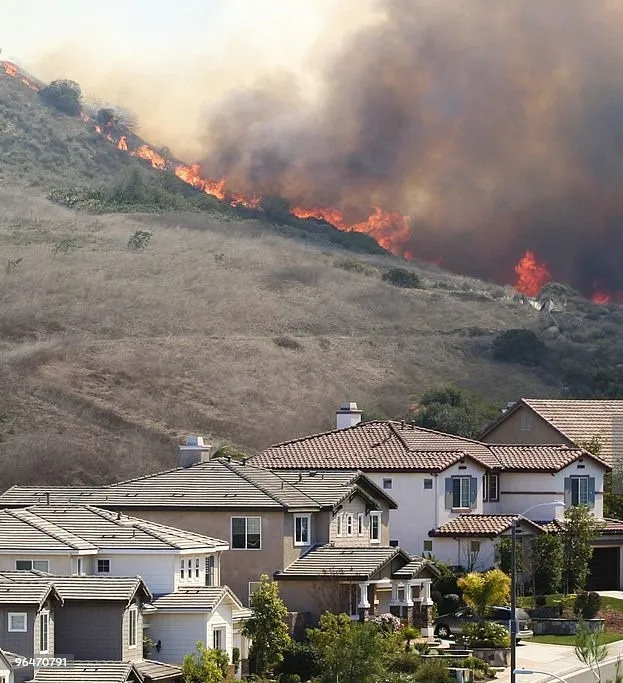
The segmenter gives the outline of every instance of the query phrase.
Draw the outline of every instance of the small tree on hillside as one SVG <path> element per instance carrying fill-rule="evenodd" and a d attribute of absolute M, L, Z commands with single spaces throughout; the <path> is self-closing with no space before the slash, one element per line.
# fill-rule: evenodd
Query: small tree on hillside
<path fill-rule="evenodd" d="M 284 650 L 289 646 L 291 640 L 285 620 L 287 615 L 287 609 L 280 597 L 277 583 L 269 579 L 267 575 L 262 575 L 260 581 L 260 587 L 251 597 L 252 616 L 246 621 L 242 632 L 245 637 L 251 638 L 252 642 L 250 658 L 255 664 L 256 674 L 263 675 L 281 662 Z"/>
<path fill-rule="evenodd" d="M 96 117 L 96 122 L 102 127 L 112 126 L 116 122 L 115 113 L 114 109 L 108 108 L 102 108 L 97 111 Z"/>
<path fill-rule="evenodd" d="M 39 96 L 46 102 L 60 111 L 71 116 L 76 116 L 80 114 L 81 110 L 81 89 L 78 83 L 70 80 L 56 80 L 51 82 L 48 86 L 39 90 Z"/>
<path fill-rule="evenodd" d="M 510 595 L 510 577 L 499 569 L 493 569 L 483 573 L 472 572 L 458 580 L 458 585 L 463 591 L 463 600 L 471 607 L 478 618 L 483 619 L 486 615 L 489 607 L 505 603 Z"/>
<path fill-rule="evenodd" d="M 499 334 L 495 339 L 493 343 L 493 347 L 494 357 L 499 360 L 514 363 L 531 366 L 535 366 L 540 364 L 543 358 L 546 349 L 545 345 L 537 336 L 533 331 L 525 329 L 509 329 Z"/>
<path fill-rule="evenodd" d="M 584 589 L 589 574 L 589 565 L 593 552 L 591 542 L 599 529 L 599 523 L 586 505 L 568 507 L 565 511 L 564 529 L 562 533 L 562 541 L 564 558 L 563 567 L 563 586 L 566 593 L 574 592 Z"/>
<path fill-rule="evenodd" d="M 184 683 L 218 683 L 227 676 L 228 660 L 226 653 L 220 650 L 207 649 L 202 642 L 198 642 L 194 653 L 186 655 L 182 664 L 182 672 L 184 679 Z"/>

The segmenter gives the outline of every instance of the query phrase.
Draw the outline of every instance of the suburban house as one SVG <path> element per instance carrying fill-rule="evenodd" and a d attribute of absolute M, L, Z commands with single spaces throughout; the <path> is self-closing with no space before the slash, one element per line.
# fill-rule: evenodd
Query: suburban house
<path fill-rule="evenodd" d="M 521 534 L 542 533 L 555 529 L 547 524 L 564 516 L 564 507 L 587 504 L 598 518 L 603 518 L 603 496 L 604 476 L 611 468 L 605 461 L 581 448 L 558 443 L 512 445 L 487 443 L 441 433 L 401 422 L 387 421 L 360 422 L 360 412 L 353 403 L 342 406 L 337 415 L 337 429 L 277 444 L 252 457 L 249 462 L 282 473 L 288 472 L 359 469 L 396 499 L 398 507 L 390 512 L 391 541 L 413 555 L 428 553 L 449 564 L 478 569 L 490 568 L 496 561 L 495 546 L 500 536 L 510 532 L 513 515 L 527 515 L 520 523 Z M 622 561 L 623 537 L 620 533 L 621 524 L 615 520 L 604 520 L 603 529 L 594 543 L 594 587 L 617 589 L 623 586 Z M 557 507 L 551 504 L 564 501 L 564 506 Z"/>
<path fill-rule="evenodd" d="M 49 572 L 54 576 L 48 577 L 66 603 L 70 616 L 60 617 L 58 650 L 62 645 L 65 654 L 88 660 L 118 659 L 124 661 L 143 660 L 143 636 L 154 642 L 157 658 L 166 664 L 180 664 L 185 654 L 193 652 L 198 641 L 208 644 L 218 642 L 215 632 L 226 634 L 218 643 L 231 659 L 235 645 L 246 655 L 247 645 L 241 634 L 241 620 L 249 614 L 229 588 L 219 586 L 221 553 L 229 547 L 225 541 L 87 505 L 67 504 L 61 505 L 40 505 L 23 508 L 0 510 L 0 575 L 9 571 L 24 576 L 30 571 Z M 102 643 L 95 655 L 91 643 L 82 640 L 81 634 L 65 633 L 64 628 L 88 619 L 94 605 L 98 607 L 102 624 L 119 623 L 110 633 L 105 647 Z M 185 610 L 174 618 L 164 606 L 166 600 L 184 600 Z M 214 588 L 222 592 L 222 598 L 218 604 L 205 605 L 204 593 Z M 138 592 L 131 598 L 126 599 L 132 585 Z M 203 631 L 197 631 L 194 623 L 202 619 Z M 176 628 L 172 629 L 167 623 L 175 618 Z M 7 649 L 14 651 L 13 642 L 6 642 Z M 157 606 L 159 600 L 164 602 L 162 613 Z M 112 580 L 109 589 L 102 579 Z M 0 601 L 4 584 L 0 581 Z M 82 595 L 90 596 L 85 604 Z"/>
<path fill-rule="evenodd" d="M 15 683 L 15 677 L 14 675 L 15 671 L 18 667 L 18 658 L 19 656 L 14 653 L 4 650 L 0 648 L 0 683 Z"/>
<path fill-rule="evenodd" d="M 601 442 L 600 458 L 612 466 L 623 454 L 623 400 L 522 399 L 508 406 L 497 420 L 488 425 L 479 438 L 484 442 L 503 444 L 563 444 L 574 447 L 584 446 L 597 436 Z"/>
<path fill-rule="evenodd" d="M 87 489 L 14 487 L 0 496 L 0 503 L 7 514 L 16 511 L 12 508 L 43 500 L 58 502 L 88 501 L 110 511 L 110 516 L 130 514 L 200 534 L 209 533 L 229 540 L 231 551 L 220 556 L 221 576 L 246 606 L 263 573 L 280 581 L 286 603 L 292 612 L 305 612 L 307 619 L 314 620 L 326 606 L 330 594 L 354 616 L 392 610 L 422 614 L 431 606 L 430 585 L 434 571 L 428 562 L 414 558 L 390 542 L 389 513 L 397 507 L 391 492 L 360 472 L 338 470 L 274 472 L 245 462 L 220 458 L 210 459 L 210 450 L 199 437 L 187 439 L 181 451 L 182 467 L 109 486 Z M 173 600 L 156 597 L 154 604 L 161 612 L 184 608 L 179 594 Z M 318 600 L 318 583 L 322 586 L 323 600 Z M 206 592 L 206 601 L 214 597 Z"/>
<path fill-rule="evenodd" d="M 145 680 L 133 663 L 125 662 L 95 661 L 91 662 L 83 661 L 68 661 L 66 665 L 42 668 L 38 669 L 34 678 L 28 683 L 141 683 Z"/>

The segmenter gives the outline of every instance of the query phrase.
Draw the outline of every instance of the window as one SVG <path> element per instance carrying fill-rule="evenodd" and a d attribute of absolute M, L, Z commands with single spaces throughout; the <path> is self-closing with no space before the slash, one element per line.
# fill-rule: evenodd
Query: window
<path fill-rule="evenodd" d="M 480 550 L 481 545 L 480 541 L 471 541 L 470 546 L 470 552 L 474 553 L 478 553 Z"/>
<path fill-rule="evenodd" d="M 452 477 L 452 508 L 470 508 L 470 477 L 461 477 Z"/>
<path fill-rule="evenodd" d="M 370 515 L 370 538 L 371 542 L 380 543 L 380 513 L 376 512 L 372 512 Z"/>
<path fill-rule="evenodd" d="M 97 573 L 100 574 L 106 573 L 110 573 L 110 560 L 108 559 L 98 559 L 97 562 Z"/>
<path fill-rule="evenodd" d="M 432 490 L 433 486 L 433 480 L 428 478 L 426 479 L 424 479 L 424 489 L 427 490 Z"/>
<path fill-rule="evenodd" d="M 232 517 L 232 525 L 231 529 L 232 535 L 232 549 L 261 550 L 261 517 Z"/>
<path fill-rule="evenodd" d="M 197 556 L 197 558 L 195 558 L 195 577 L 197 580 L 200 576 L 200 560 Z"/>
<path fill-rule="evenodd" d="M 582 505 L 589 505 L 589 477 L 571 477 L 571 502 L 573 506 Z"/>
<path fill-rule="evenodd" d="M 213 586 L 216 584 L 215 571 L 215 557 L 212 555 L 206 557 L 205 564 L 205 586 Z"/>
<path fill-rule="evenodd" d="M 8 632 L 27 632 L 27 613 L 8 613 Z"/>
<path fill-rule="evenodd" d="M 499 502 L 499 474 L 490 474 L 483 475 L 483 501 L 495 502 Z"/>
<path fill-rule="evenodd" d="M 39 649 L 40 653 L 47 653 L 49 648 L 49 612 L 44 611 L 39 614 Z"/>
<path fill-rule="evenodd" d="M 364 515 L 363 513 L 359 513 L 357 517 L 357 532 L 359 536 L 363 535 L 364 529 Z"/>
<path fill-rule="evenodd" d="M 48 572 L 49 570 L 49 560 L 16 560 L 15 566 L 16 570 L 22 571 L 39 570 L 37 571 Z"/>
<path fill-rule="evenodd" d="M 213 650 L 225 650 L 225 634 L 223 628 L 215 628 L 213 631 Z"/>
<path fill-rule="evenodd" d="M 520 431 L 525 432 L 531 431 L 532 417 L 529 413 L 523 412 L 520 416 Z"/>
<path fill-rule="evenodd" d="M 336 522 L 336 535 L 338 536 L 342 536 L 343 530 L 343 516 L 341 513 L 337 515 Z"/>
<path fill-rule="evenodd" d="M 308 546 L 311 542 L 310 536 L 311 516 L 309 515 L 294 515 L 294 546 Z"/>
<path fill-rule="evenodd" d="M 180 580 L 184 580 L 185 578 L 185 562 L 183 558 L 181 561 L 180 559 Z"/>
<path fill-rule="evenodd" d="M 391 478 L 384 478 L 382 484 L 383 482 L 383 489 L 392 489 L 392 485 L 393 483 Z"/>
<path fill-rule="evenodd" d="M 249 606 L 251 603 L 251 598 L 254 593 L 261 587 L 261 583 L 259 582 L 249 582 L 248 587 L 248 602 Z"/>
<path fill-rule="evenodd" d="M 353 515 L 351 514 L 347 514 L 346 517 L 346 533 L 349 537 L 353 535 Z"/>
<path fill-rule="evenodd" d="M 136 647 L 137 643 L 138 612 L 136 607 L 132 606 L 129 610 L 128 615 L 129 620 L 128 629 L 128 642 L 130 648 Z"/>
<path fill-rule="evenodd" d="M 82 575 L 82 558 L 77 558 L 76 563 L 76 571 L 78 575 Z"/>
<path fill-rule="evenodd" d="M 432 552 L 433 548 L 433 544 L 432 540 L 425 540 L 423 543 L 423 550 L 427 552 Z"/>

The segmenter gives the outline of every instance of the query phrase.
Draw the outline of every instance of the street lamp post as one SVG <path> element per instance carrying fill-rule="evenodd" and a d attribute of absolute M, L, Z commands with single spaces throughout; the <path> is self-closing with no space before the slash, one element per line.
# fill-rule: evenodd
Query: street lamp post
<path fill-rule="evenodd" d="M 554 678 L 563 683 L 567 683 L 567 681 L 561 677 L 554 673 L 537 670 L 529 669 L 517 669 L 512 672 L 514 674 L 528 674 L 526 675 L 536 674 L 545 675 Z"/>
<path fill-rule="evenodd" d="M 549 503 L 537 504 L 526 509 L 523 513 L 513 516 L 511 527 L 511 622 L 510 626 L 511 650 L 511 683 L 516 683 L 516 673 L 526 673 L 527 670 L 517 670 L 516 665 L 517 627 L 516 606 L 516 552 L 517 530 L 517 523 L 521 518 L 534 509 L 541 507 L 557 507 L 564 506 L 564 502 L 560 501 L 556 501 Z"/>

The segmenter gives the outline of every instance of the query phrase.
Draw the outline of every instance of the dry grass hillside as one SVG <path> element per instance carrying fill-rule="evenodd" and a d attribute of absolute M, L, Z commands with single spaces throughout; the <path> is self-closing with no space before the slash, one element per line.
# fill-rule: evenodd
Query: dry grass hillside
<path fill-rule="evenodd" d="M 501 288 L 450 275 L 430 266 L 413 267 L 423 280 L 422 289 L 401 289 L 382 281 L 379 275 L 396 261 L 390 257 L 360 256 L 279 236 L 264 223 L 211 218 L 204 214 L 91 216 L 71 211 L 19 190 L 0 186 L 0 342 L 2 385 L 0 400 L 0 484 L 39 482 L 51 483 L 108 481 L 176 464 L 175 441 L 187 433 L 205 434 L 216 443 L 227 441 L 251 450 L 282 439 L 332 427 L 335 407 L 344 399 L 357 400 L 361 406 L 394 415 L 403 413 L 410 398 L 434 383 L 449 382 L 477 390 L 502 403 L 522 395 L 546 394 L 557 389 L 545 386 L 537 372 L 491 361 L 490 340 L 499 329 L 533 325 L 539 314 L 508 296 Z M 128 237 L 137 229 L 153 232 L 151 244 L 142 252 L 127 249 Z"/>

